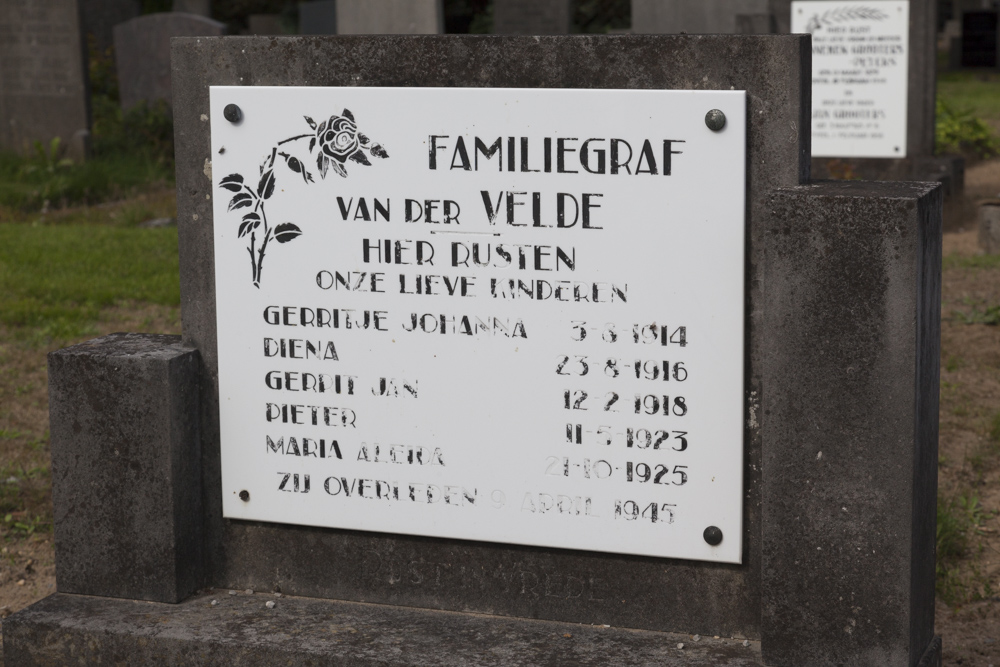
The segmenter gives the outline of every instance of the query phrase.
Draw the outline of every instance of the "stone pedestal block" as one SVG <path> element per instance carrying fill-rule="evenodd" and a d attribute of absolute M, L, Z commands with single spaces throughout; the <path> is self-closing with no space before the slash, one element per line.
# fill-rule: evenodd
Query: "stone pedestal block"
<path fill-rule="evenodd" d="M 57 587 L 62 592 L 178 603 L 201 584 L 201 476 L 199 430 L 199 357 L 197 351 L 181 345 L 179 336 L 132 334 L 113 334 L 49 354 L 50 417 Z"/>
<path fill-rule="evenodd" d="M 761 281 L 767 285 L 761 309 L 770 335 L 762 380 L 763 478 L 762 648 L 766 665 L 916 665 L 933 637 L 940 327 L 941 188 L 929 183 L 828 182 L 778 190 L 771 194 Z"/>

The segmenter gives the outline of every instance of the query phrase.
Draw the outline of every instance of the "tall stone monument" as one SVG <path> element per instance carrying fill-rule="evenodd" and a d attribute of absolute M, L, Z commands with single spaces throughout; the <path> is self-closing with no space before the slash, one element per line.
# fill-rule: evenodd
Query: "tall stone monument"
<path fill-rule="evenodd" d="M 339 34 L 438 34 L 443 32 L 444 24 L 442 0 L 336 0 L 336 29 Z"/>
<path fill-rule="evenodd" d="M 548 35 L 569 34 L 572 18 L 571 4 L 570 0 L 494 0 L 493 32 L 497 34 Z"/>
<path fill-rule="evenodd" d="M 66 155 L 75 160 L 85 159 L 89 137 L 89 104 L 84 45 L 81 38 L 79 9 L 76 0 L 4 0 L 0 5 L 0 120 L 0 148 L 22 152 L 30 151 L 36 141 L 48 147 L 53 138 L 59 138 Z"/>

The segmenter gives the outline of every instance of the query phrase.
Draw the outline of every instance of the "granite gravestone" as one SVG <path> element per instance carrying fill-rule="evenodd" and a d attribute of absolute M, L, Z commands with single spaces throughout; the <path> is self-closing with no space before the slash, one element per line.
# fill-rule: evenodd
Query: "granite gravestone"
<path fill-rule="evenodd" d="M 438 34 L 443 32 L 444 24 L 442 0 L 336 0 L 336 27 L 339 34 Z"/>
<path fill-rule="evenodd" d="M 555 35 L 566 34 L 570 32 L 572 13 L 570 0 L 495 0 L 493 6 L 493 33 L 500 34 L 540 35 Z"/>
<path fill-rule="evenodd" d="M 934 665 L 940 660 L 940 641 L 933 637 L 941 190 L 936 184 L 809 182 L 809 39 L 802 36 L 671 36 L 599 37 L 388 37 L 179 39 L 173 42 L 184 338 L 118 334 L 52 354 L 50 376 L 58 593 L 5 620 L 4 653 L 10 664 L 117 659 L 133 663 L 264 664 L 338 660 L 352 664 Z M 367 219 L 350 197 L 376 197 L 358 172 L 405 159 L 426 180 L 431 135 L 474 138 L 476 119 L 435 132 L 423 113 L 398 123 L 429 142 L 422 151 L 383 144 L 376 130 L 411 109 L 382 104 L 383 122 L 335 109 L 331 117 L 295 119 L 308 127 L 263 156 L 263 170 L 220 170 L 234 144 L 213 145 L 212 124 L 233 123 L 228 132 L 259 127 L 261 110 L 248 102 L 239 114 L 211 86 L 342 86 L 354 91 L 361 80 L 366 88 L 483 88 L 516 100 L 517 88 L 746 91 L 745 273 L 743 282 L 741 562 L 734 564 L 428 536 L 294 525 L 287 515 L 282 521 L 226 518 L 228 505 L 258 500 L 227 487 L 219 408 L 231 336 L 217 318 L 219 299 L 231 299 L 218 256 L 241 256 L 237 280 L 252 294 L 254 274 L 265 290 L 296 262 L 294 248 L 336 231 L 362 228 L 402 242 L 411 228 L 442 229 L 441 217 L 406 223 L 390 205 L 386 219 Z M 346 222 L 335 198 L 305 219 L 267 221 L 251 204 L 289 187 L 322 188 L 332 180 L 352 217 Z M 646 244 L 683 254 L 685 225 L 654 209 L 642 215 L 665 222 Z M 281 307 L 334 308 L 338 302 L 318 282 L 307 292 L 285 294 Z M 536 153 L 508 169 L 512 192 L 521 177 L 577 180 L 580 176 L 546 172 Z M 531 436 L 543 447 L 601 453 L 607 446 L 590 433 L 579 443 L 541 432 Z M 473 188 L 477 179 L 452 147 L 440 199 L 462 178 Z M 250 257 L 241 245 L 253 231 L 259 244 L 269 223 L 283 239 Z M 364 340 L 339 328 L 329 337 L 356 360 Z M 720 117 L 707 109 L 701 133 L 726 132 Z M 511 394 L 546 398 L 529 376 Z M 610 140 L 613 116 L 595 123 L 594 138 Z M 342 506 L 347 514 L 372 501 L 372 490 Z M 593 179 L 653 178 L 622 169 Z M 418 295 L 443 308 L 463 296 Z M 647 283 L 635 288 L 654 296 L 677 288 Z M 581 156 L 564 136 L 564 168 Z M 672 175 L 701 151 L 673 157 Z M 246 351 L 248 361 L 265 357 L 266 342 Z M 630 336 L 593 344 L 639 346 Z M 343 391 L 336 402 L 353 409 L 353 396 Z M 519 420 L 500 405 L 496 420 Z M 335 497 L 319 483 L 309 492 Z M 310 114 L 298 106 L 274 113 Z M 524 278 L 551 279 L 530 268 Z M 524 304 L 529 321 L 541 310 Z"/>
<path fill-rule="evenodd" d="M 0 119 L 0 147 L 19 152 L 30 152 L 37 141 L 48 149 L 52 140 L 58 138 L 65 154 L 76 161 L 86 157 L 89 136 L 89 102 L 85 63 L 85 46 L 81 38 L 79 11 L 76 0 L 8 0 L 0 4 Z"/>
<path fill-rule="evenodd" d="M 122 109 L 127 110 L 142 101 L 151 102 L 158 100 L 171 101 L 170 39 L 179 36 L 217 36 L 225 33 L 225 24 L 195 14 L 177 13 L 159 13 L 141 16 L 114 27 L 116 64 Z"/>

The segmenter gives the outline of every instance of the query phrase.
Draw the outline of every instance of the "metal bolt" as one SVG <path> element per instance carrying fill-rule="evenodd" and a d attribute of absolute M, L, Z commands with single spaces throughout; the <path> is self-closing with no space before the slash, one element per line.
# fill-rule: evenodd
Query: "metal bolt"
<path fill-rule="evenodd" d="M 234 124 L 240 122 L 242 119 L 242 111 L 238 105 L 230 103 L 225 106 L 224 111 L 224 115 L 225 119 Z"/>
<path fill-rule="evenodd" d="M 722 530 L 715 526 L 709 526 L 704 530 L 703 537 L 708 544 L 712 546 L 717 546 L 722 542 L 723 536 Z"/>
<path fill-rule="evenodd" d="M 721 110 L 713 109 L 708 112 L 705 117 L 705 122 L 708 128 L 717 132 L 723 129 L 726 123 L 726 119 L 725 115 Z"/>
<path fill-rule="evenodd" d="M 241 490 L 239 494 L 239 497 L 242 501 L 246 502 L 249 500 L 250 496 L 249 492 L 246 490 Z"/>

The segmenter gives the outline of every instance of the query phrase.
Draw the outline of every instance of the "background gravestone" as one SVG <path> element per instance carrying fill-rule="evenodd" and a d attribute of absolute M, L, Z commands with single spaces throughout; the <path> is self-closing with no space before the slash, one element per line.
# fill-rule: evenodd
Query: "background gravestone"
<path fill-rule="evenodd" d="M 650 34 L 665 33 L 711 34 L 720 33 L 730 34 L 744 31 L 737 28 L 746 26 L 737 23 L 737 16 L 766 14 L 770 11 L 769 0 L 676 0 L 669 2 L 658 0 L 632 0 L 632 20 L 633 32 Z M 771 26 L 768 20 L 764 19 L 765 25 Z"/>
<path fill-rule="evenodd" d="M 934 157 L 935 141 L 936 52 L 936 0 L 910 0 L 909 62 L 908 69 L 907 158 Z M 791 24 L 791 0 L 769 0 L 771 11 L 775 17 L 779 33 L 789 33 Z M 824 178 L 823 162 L 814 160 L 814 169 L 820 168 L 815 177 Z M 865 173 L 861 177 L 882 180 L 869 175 Z"/>
<path fill-rule="evenodd" d="M 441 0 L 336 0 L 336 26 L 339 34 L 437 34 L 442 33 L 444 28 L 443 9 Z"/>
<path fill-rule="evenodd" d="M 300 3 L 298 7 L 299 11 L 299 34 L 324 34 L 328 35 L 337 34 L 337 0 L 316 0 L 318 1 Z"/>
<path fill-rule="evenodd" d="M 113 45 L 113 29 L 115 25 L 139 16 L 141 11 L 141 3 L 137 0 L 79 0 L 83 32 L 85 40 L 93 38 L 95 47 L 102 52 Z"/>
<path fill-rule="evenodd" d="M 85 158 L 89 136 L 89 102 L 83 43 L 82 43 L 77 0 L 4 0 L 0 5 L 0 120 L 0 148 L 23 152 L 31 150 L 35 141 L 48 146 L 52 139 L 58 137 L 68 156 L 78 161 Z"/>
<path fill-rule="evenodd" d="M 497 34 L 547 35 L 569 34 L 572 14 L 570 0 L 495 0 L 494 7 L 493 32 Z"/>
<path fill-rule="evenodd" d="M 150 102 L 157 100 L 171 102 L 170 38 L 180 36 L 218 36 L 225 33 L 225 24 L 193 14 L 169 13 L 160 13 L 142 16 L 115 26 L 115 54 L 122 110 L 126 110 L 143 100 Z"/>

